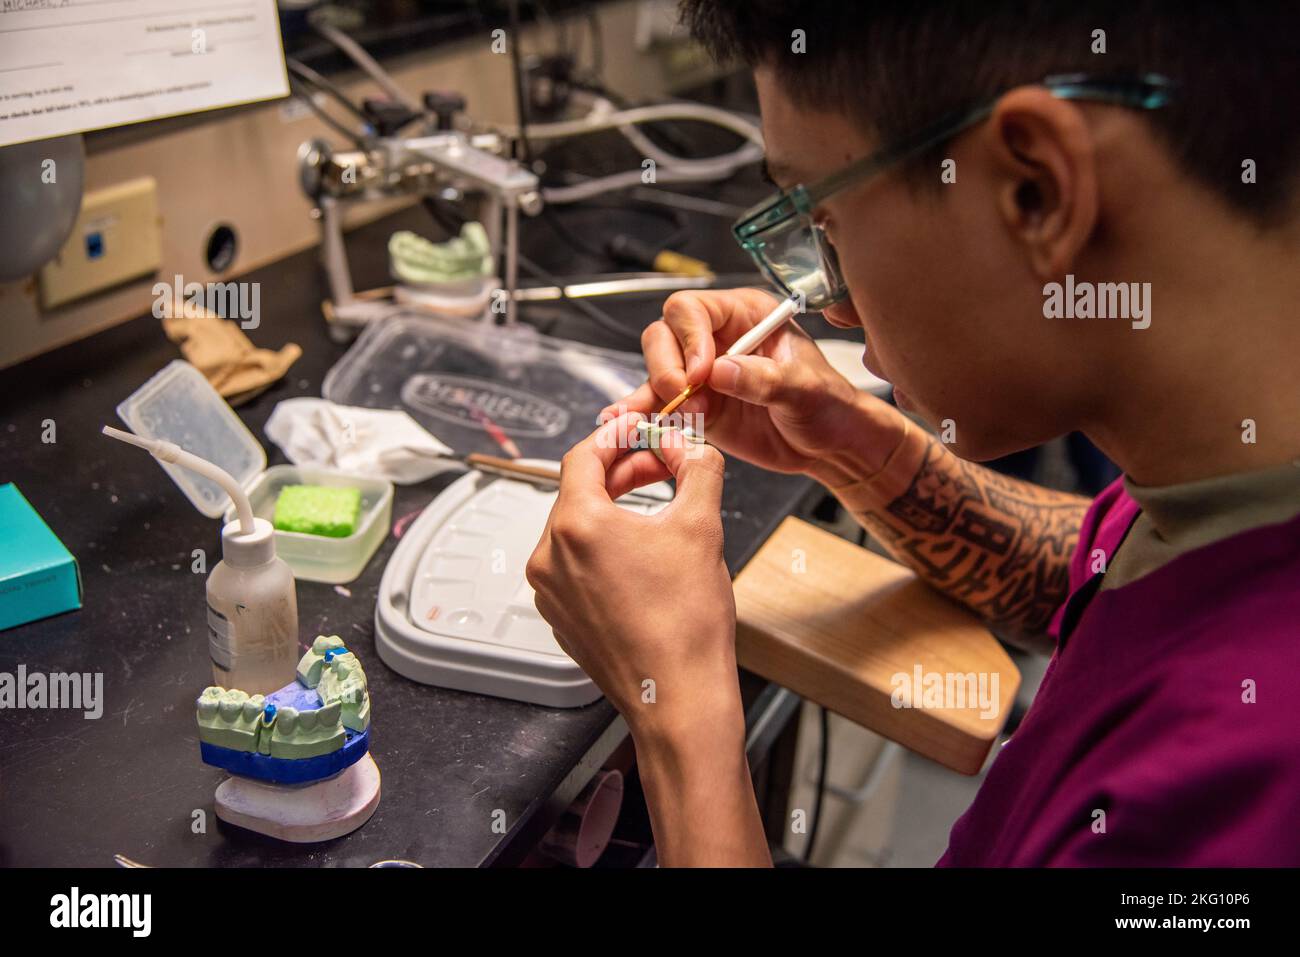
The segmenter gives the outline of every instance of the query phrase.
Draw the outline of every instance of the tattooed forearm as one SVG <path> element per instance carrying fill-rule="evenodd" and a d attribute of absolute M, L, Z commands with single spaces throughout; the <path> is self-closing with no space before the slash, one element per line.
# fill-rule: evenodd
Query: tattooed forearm
<path fill-rule="evenodd" d="M 859 520 L 899 560 L 908 565 L 935 588 L 964 603 L 994 625 L 1019 635 L 1042 635 L 1056 610 L 1068 597 L 1068 565 L 1089 500 L 1011 478 L 961 459 L 932 440 L 921 464 L 905 491 L 890 501 L 854 512 Z"/>

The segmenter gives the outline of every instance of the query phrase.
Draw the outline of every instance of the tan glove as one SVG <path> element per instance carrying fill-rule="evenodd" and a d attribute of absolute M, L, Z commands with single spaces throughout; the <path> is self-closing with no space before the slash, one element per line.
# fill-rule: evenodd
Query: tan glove
<path fill-rule="evenodd" d="M 296 343 L 288 343 L 278 351 L 255 347 L 236 323 L 206 312 L 196 316 L 193 306 L 173 309 L 174 316 L 162 319 L 165 333 L 170 340 L 178 344 L 185 358 L 200 370 L 217 391 L 233 406 L 250 400 L 285 375 L 290 367 L 303 353 Z"/>

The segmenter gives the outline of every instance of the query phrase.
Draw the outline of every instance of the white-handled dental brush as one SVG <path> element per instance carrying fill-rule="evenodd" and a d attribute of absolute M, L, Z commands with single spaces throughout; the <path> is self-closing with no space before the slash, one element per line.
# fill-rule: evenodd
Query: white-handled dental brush
<path fill-rule="evenodd" d="M 797 297 L 789 297 L 764 318 L 733 343 L 725 352 L 723 356 L 737 356 L 749 354 L 796 313 L 799 311 L 800 301 Z M 669 415 L 694 393 L 696 387 L 689 385 L 657 413 L 657 418 Z"/>

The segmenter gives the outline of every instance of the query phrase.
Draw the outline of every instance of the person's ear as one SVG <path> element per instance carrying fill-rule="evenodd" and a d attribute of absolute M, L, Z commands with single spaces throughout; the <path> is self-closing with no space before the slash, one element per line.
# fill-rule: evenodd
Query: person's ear
<path fill-rule="evenodd" d="M 1081 109 L 1039 87 L 1021 87 L 1004 94 L 995 106 L 988 124 L 998 179 L 998 209 L 1013 237 L 1022 244 L 1036 274 L 1049 281 L 1067 273 L 1094 230 L 1099 213 L 1098 180 L 1094 139 Z"/>

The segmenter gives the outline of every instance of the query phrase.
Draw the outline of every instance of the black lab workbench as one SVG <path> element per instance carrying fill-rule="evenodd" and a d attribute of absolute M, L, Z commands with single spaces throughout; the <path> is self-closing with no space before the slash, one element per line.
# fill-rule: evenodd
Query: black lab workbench
<path fill-rule="evenodd" d="M 510 865 L 524 859 L 563 809 L 627 738 L 626 726 L 605 700 L 574 710 L 553 709 L 421 685 L 398 676 L 378 661 L 373 642 L 373 614 L 381 573 L 397 542 L 391 533 L 360 578 L 341 591 L 319 583 L 299 582 L 301 635 L 340 634 L 362 658 L 375 702 L 373 752 L 383 776 L 383 798 L 375 816 L 356 833 L 322 845 L 286 845 L 217 823 L 212 812 L 213 792 L 223 774 L 199 761 L 194 716 L 194 699 L 211 678 L 204 631 L 204 580 L 190 569 L 193 548 L 219 555 L 217 523 L 199 515 L 165 476 L 137 451 L 99 435 L 101 424 L 117 424 L 114 406 L 179 353 L 147 315 L 0 373 L 0 481 L 14 481 L 80 562 L 85 594 L 83 609 L 0 633 L 0 671 L 103 672 L 104 712 L 96 721 L 70 710 L 5 711 L 0 720 L 0 866 L 110 866 L 116 854 L 154 866 L 365 866 L 391 858 L 430 866 Z M 318 304 L 325 293 L 313 250 L 238 278 L 262 283 L 262 323 L 250 336 L 258 346 L 298 342 L 305 352 L 283 381 L 237 411 L 256 436 L 281 399 L 320 394 L 322 378 L 347 348 L 328 339 Z M 723 501 L 727 563 L 736 574 L 784 517 L 816 493 L 811 482 L 731 462 Z M 752 761 L 761 777 L 767 752 L 791 723 L 798 699 L 747 675 Z M 395 228 L 428 228 L 421 211 L 409 208 L 349 236 L 358 288 L 384 284 L 384 242 Z M 536 320 L 549 334 L 635 350 L 560 307 Z M 452 477 L 396 489 L 394 523 L 422 510 Z M 726 268 L 737 268 L 724 223 L 713 222 L 691 238 L 687 253 L 731 257 Z M 540 262 L 557 243 L 543 224 L 533 223 L 525 247 Z M 615 313 L 635 329 L 657 308 L 657 299 Z M 40 440 L 45 420 L 56 422 L 56 442 Z M 271 465 L 286 461 L 277 448 L 265 440 Z M 207 831 L 196 834 L 196 811 L 206 811 Z"/>

